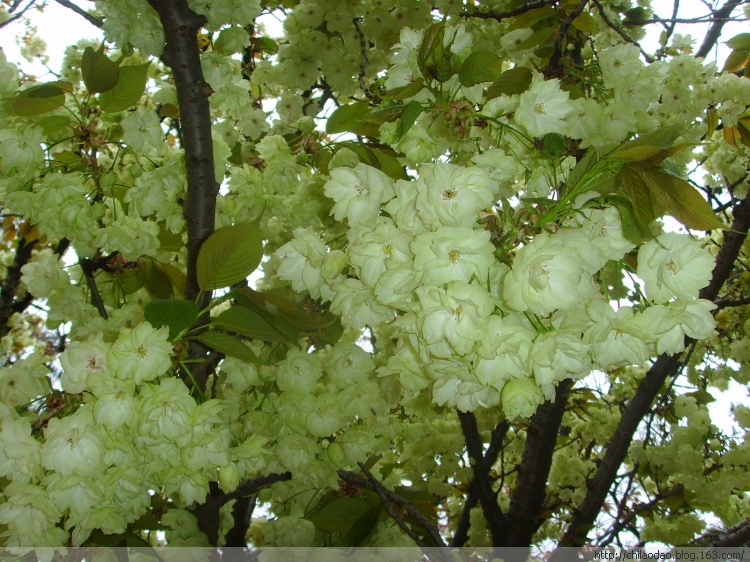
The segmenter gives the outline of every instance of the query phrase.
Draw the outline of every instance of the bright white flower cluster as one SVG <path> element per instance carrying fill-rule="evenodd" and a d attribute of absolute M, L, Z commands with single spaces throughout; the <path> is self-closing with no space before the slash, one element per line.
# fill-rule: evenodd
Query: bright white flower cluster
<path fill-rule="evenodd" d="M 509 271 L 500 263 L 489 233 L 477 220 L 496 203 L 500 187 L 483 169 L 438 162 L 421 166 L 416 181 L 395 181 L 365 164 L 333 170 L 324 192 L 334 200 L 333 218 L 349 221 L 347 253 L 350 277 L 324 281 L 321 264 L 332 252 L 309 231 L 303 234 L 315 243 L 304 251 L 299 244 L 302 233 L 278 251 L 278 276 L 316 297 L 324 294 L 345 323 L 356 329 L 391 324 L 398 338 L 395 354 L 379 374 L 398 376 L 405 391 L 413 393 L 431 385 L 433 401 L 466 411 L 501 403 L 508 417 L 529 416 L 544 399 L 553 399 L 555 386 L 564 379 L 584 377 L 592 369 L 605 369 L 644 361 L 654 353 L 677 353 L 685 336 L 708 338 L 714 329 L 710 302 L 691 301 L 708 281 L 713 263 L 710 255 L 686 235 L 668 234 L 641 247 L 638 273 L 644 279 L 648 296 L 660 303 L 639 314 L 629 307 L 614 308 L 604 300 L 595 276 L 610 260 L 620 260 L 635 247 L 623 237 L 619 213 L 613 208 L 584 210 L 569 226 L 554 233 L 540 232 L 516 252 Z M 346 261 L 343 256 L 335 273 L 339 274 Z M 417 366 L 403 368 L 417 360 Z"/>

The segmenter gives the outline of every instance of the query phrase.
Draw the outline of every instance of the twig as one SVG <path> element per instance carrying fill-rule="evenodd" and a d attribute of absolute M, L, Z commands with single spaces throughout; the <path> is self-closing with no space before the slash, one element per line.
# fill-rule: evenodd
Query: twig
<path fill-rule="evenodd" d="M 277 482 L 291 480 L 292 476 L 291 472 L 285 472 L 278 474 L 273 474 L 251 478 L 243 482 L 232 492 L 225 495 L 225 503 L 231 500 L 248 496 L 254 494 L 267 487 Z"/>
<path fill-rule="evenodd" d="M 362 59 L 360 63 L 360 72 L 358 76 L 358 82 L 361 90 L 368 96 L 369 92 L 366 86 L 365 81 L 366 69 L 368 62 L 366 40 L 359 24 L 359 18 L 354 17 L 352 21 L 359 38 L 361 54 L 362 54 Z"/>
<path fill-rule="evenodd" d="M 696 57 L 705 58 L 715 45 L 719 38 L 722 30 L 727 20 L 723 19 L 729 17 L 734 8 L 741 4 L 743 0 L 727 0 L 723 7 L 711 14 L 715 19 L 705 36 L 702 45 L 695 54 Z"/>
<path fill-rule="evenodd" d="M 674 376 L 685 365 L 680 356 L 660 355 L 649 370 L 639 385 L 632 399 L 625 410 L 594 476 L 587 484 L 587 491 L 584 500 L 574 509 L 572 518 L 567 530 L 560 542 L 560 546 L 581 546 L 586 543 L 587 535 L 602 507 L 608 491 L 616 477 L 618 468 L 624 461 L 636 430 L 641 421 L 649 411 L 652 403 L 661 390 L 666 379 Z M 723 244 L 719 252 L 709 285 L 699 292 L 699 298 L 713 301 L 730 275 L 738 255 L 750 229 L 750 198 L 745 198 L 735 209 L 733 222 L 730 228 L 726 231 Z M 686 342 L 692 342 L 691 338 L 686 338 Z"/>
<path fill-rule="evenodd" d="M 743 306 L 749 304 L 750 304 L 750 296 L 737 299 L 731 300 L 723 298 L 716 301 L 717 308 L 716 311 L 726 308 Z"/>
<path fill-rule="evenodd" d="M 9 332 L 8 321 L 15 311 L 13 306 L 17 291 L 21 281 L 21 269 L 28 263 L 31 258 L 33 249 L 36 244 L 37 240 L 27 242 L 24 238 L 19 236 L 13 263 L 7 267 L 5 279 L 4 279 L 0 288 L 0 336 L 4 336 Z M 34 298 L 29 294 L 32 300 Z"/>
<path fill-rule="evenodd" d="M 489 11 L 461 12 L 459 16 L 466 17 L 474 17 L 482 19 L 493 19 L 498 21 L 523 14 L 532 10 L 553 4 L 558 0 L 530 0 L 530 1 L 515 8 L 503 12 Z"/>
<path fill-rule="evenodd" d="M 9 18 L 0 24 L 0 29 L 19 19 L 23 16 L 25 12 L 35 4 L 36 0 L 30 0 L 29 4 L 20 11 Z"/>
<path fill-rule="evenodd" d="M 90 23 L 98 28 L 103 28 L 103 23 L 101 20 L 90 14 L 78 6 L 74 4 L 68 0 L 54 0 L 59 4 L 71 10 L 85 19 Z"/>
<path fill-rule="evenodd" d="M 405 499 L 386 487 L 373 476 L 363 463 L 359 463 L 359 467 L 366 476 L 366 478 L 345 470 L 339 470 L 338 474 L 343 480 L 361 487 L 375 491 L 380 497 L 388 513 L 405 533 L 409 535 L 420 548 L 427 548 L 422 541 L 398 516 L 389 504 L 397 504 L 403 507 L 408 514 L 426 531 L 437 547 L 443 548 L 447 546 L 440 535 L 437 526 L 431 521 L 409 501 Z"/>
<path fill-rule="evenodd" d="M 91 293 L 91 297 L 92 303 L 96 308 L 102 318 L 108 319 L 108 314 L 104 303 L 96 283 L 94 276 L 96 269 L 92 261 L 86 257 L 79 262 L 88 286 Z"/>
<path fill-rule="evenodd" d="M 550 61 L 543 71 L 543 74 L 548 77 L 553 75 L 558 71 L 563 52 L 563 45 L 565 37 L 574 19 L 581 15 L 589 0 L 581 0 L 578 5 L 561 24 L 556 39 L 554 52 L 550 59 Z"/>
<path fill-rule="evenodd" d="M 491 465 L 483 453 L 483 445 L 474 414 L 470 412 L 464 413 L 459 411 L 458 415 L 470 460 L 473 466 L 473 477 L 471 482 L 482 508 L 494 545 L 502 545 L 502 531 L 506 523 L 506 518 L 499 506 L 497 500 L 497 493 L 493 490 L 489 475 Z"/>
<path fill-rule="evenodd" d="M 592 0 L 596 6 L 602 20 L 624 40 L 628 43 L 632 44 L 638 47 L 641 53 L 641 54 L 648 63 L 653 63 L 654 59 L 643 50 L 638 42 L 634 40 L 630 37 L 610 20 L 599 0 Z"/>

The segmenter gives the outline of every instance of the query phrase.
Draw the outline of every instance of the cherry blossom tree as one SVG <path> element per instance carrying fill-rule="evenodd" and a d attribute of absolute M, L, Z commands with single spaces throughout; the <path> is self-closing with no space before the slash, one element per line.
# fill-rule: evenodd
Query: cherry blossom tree
<path fill-rule="evenodd" d="M 678 3 L 619 0 L 345 0 L 138 0 L 79 3 L 56 0 L 104 32 L 104 42 L 80 41 L 66 50 L 63 67 L 53 79 L 29 77 L 0 53 L 0 205 L 2 209 L 0 420 L 0 542 L 12 547 L 167 544 L 171 546 L 426 546 L 741 545 L 750 541 L 750 411 L 739 394 L 721 429 L 710 405 L 721 392 L 750 382 L 750 250 L 745 242 L 750 222 L 750 33 L 727 34 L 727 23 L 750 17 L 741 0 L 703 3 L 704 14 L 685 18 Z M 14 21 L 42 2 L 4 2 L 2 19 Z M 29 34 L 24 45 L 27 56 L 43 56 L 43 38 Z M 700 24 L 707 30 L 699 41 L 677 32 Z M 268 17 L 283 22 L 283 38 L 267 30 Z M 651 49 L 641 42 L 655 27 L 660 45 Z"/>

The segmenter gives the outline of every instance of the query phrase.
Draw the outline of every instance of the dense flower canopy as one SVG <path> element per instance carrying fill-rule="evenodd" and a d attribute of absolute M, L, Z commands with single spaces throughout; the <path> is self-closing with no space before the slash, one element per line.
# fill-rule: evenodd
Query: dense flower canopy
<path fill-rule="evenodd" d="M 720 392 L 750 382 L 750 346 L 747 233 L 750 226 L 750 34 L 722 35 L 728 22 L 749 17 L 736 0 L 711 8 L 702 44 L 676 32 L 679 2 L 668 19 L 646 0 L 419 1 L 345 0 L 97 0 L 93 6 L 66 5 L 103 30 L 104 42 L 80 41 L 66 50 L 62 71 L 53 78 L 29 76 L 0 53 L 0 204 L 3 214 L 0 313 L 0 544 L 23 547 L 167 544 L 171 546 L 477 546 L 685 544 L 734 545 L 750 541 L 750 408 L 738 402 L 721 422 L 708 406 Z M 43 40 L 30 30 L 24 39 L 24 55 L 43 57 Z M 661 29 L 659 48 L 649 50 L 639 43 L 654 25 Z M 0 20 L 17 20 L 33 3 L 0 9 Z M 282 37 L 269 32 L 269 17 L 284 23 Z"/>

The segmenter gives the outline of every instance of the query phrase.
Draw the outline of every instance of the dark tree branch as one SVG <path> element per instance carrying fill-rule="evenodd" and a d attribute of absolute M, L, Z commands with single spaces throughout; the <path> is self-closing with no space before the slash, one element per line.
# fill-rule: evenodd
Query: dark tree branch
<path fill-rule="evenodd" d="M 103 319 L 108 319 L 108 314 L 104 303 L 95 280 L 94 275 L 96 268 L 90 259 L 84 258 L 79 262 L 88 286 L 91 293 L 91 301 Z"/>
<path fill-rule="evenodd" d="M 715 18 L 712 24 L 704 37 L 703 43 L 695 54 L 695 56 L 705 58 L 715 45 L 719 38 L 725 24 L 735 7 L 741 4 L 743 0 L 727 0 L 723 7 L 713 13 L 711 17 Z"/>
<path fill-rule="evenodd" d="M 750 296 L 735 300 L 723 299 L 719 299 L 716 301 L 717 307 L 717 311 L 725 308 L 742 306 L 750 304 Z"/>
<path fill-rule="evenodd" d="M 180 125 L 185 156 L 188 185 L 183 211 L 187 222 L 188 238 L 188 271 L 185 298 L 196 299 L 200 292 L 196 275 L 197 255 L 201 245 L 215 229 L 215 209 L 218 185 L 215 179 L 211 126 L 208 98 L 212 92 L 210 85 L 206 84 L 201 68 L 200 55 L 196 37 L 202 24 L 202 18 L 188 7 L 187 0 L 149 0 L 150 5 L 157 11 L 165 31 L 166 45 L 162 59 L 173 71 L 177 91 L 180 113 Z M 210 295 L 204 292 L 199 305 L 206 305 L 210 299 Z"/>
<path fill-rule="evenodd" d="M 470 486 L 464 506 L 453 538 L 451 542 L 451 547 L 459 547 L 463 546 L 468 538 L 468 532 L 470 525 L 470 515 L 471 511 L 478 503 L 478 497 L 474 487 Z M 506 419 L 498 424 L 497 424 L 491 435 L 490 442 L 484 457 L 485 466 L 492 467 L 495 463 L 503 447 L 504 438 L 510 426 Z"/>
<path fill-rule="evenodd" d="M 531 545 L 532 537 L 544 520 L 539 517 L 546 499 L 546 485 L 550 470 L 559 431 L 567 403 L 568 394 L 573 385 L 573 380 L 567 379 L 559 383 L 556 390 L 555 401 L 542 404 L 531 418 L 527 431 L 526 441 L 519 469 L 515 488 L 507 514 L 505 528 L 501 530 L 504 541 L 500 546 L 515 547 L 526 547 Z"/>
<path fill-rule="evenodd" d="M 466 498 L 456 530 L 450 544 L 451 547 L 463 547 L 468 539 L 468 533 L 470 525 L 471 510 L 477 505 L 478 501 L 477 495 L 474 487 L 470 487 Z"/>
<path fill-rule="evenodd" d="M 461 12 L 459 16 L 466 17 L 473 17 L 483 19 L 493 19 L 499 21 L 512 17 L 518 16 L 535 9 L 553 4 L 558 0 L 530 0 L 530 1 L 520 5 L 515 8 L 503 12 L 489 11 Z"/>
<path fill-rule="evenodd" d="M 401 528 L 421 547 L 425 547 L 421 539 L 407 526 L 403 522 L 393 510 L 390 504 L 396 504 L 403 507 L 407 514 L 413 518 L 428 534 L 437 547 L 443 548 L 447 546 L 443 540 L 436 525 L 431 521 L 417 508 L 410 502 L 386 487 L 374 477 L 370 471 L 360 462 L 359 466 L 366 478 L 345 470 L 339 470 L 338 475 L 345 481 L 363 488 L 369 489 L 378 493 L 388 513 Z"/>
<path fill-rule="evenodd" d="M 555 76 L 559 73 L 561 65 L 561 61 L 564 49 L 565 37 L 574 19 L 581 15 L 581 14 L 590 0 L 581 0 L 574 10 L 568 16 L 561 24 L 556 38 L 554 51 L 547 66 L 543 69 L 542 73 L 547 77 Z"/>
<path fill-rule="evenodd" d="M 369 92 L 366 86 L 365 81 L 366 69 L 368 62 L 366 40 L 363 32 L 359 24 L 359 18 L 354 18 L 352 21 L 358 35 L 362 57 L 360 64 L 360 72 L 358 76 L 358 84 L 365 95 L 369 95 Z"/>
<path fill-rule="evenodd" d="M 726 529 L 722 530 L 713 530 L 703 534 L 689 543 L 689 546 L 701 546 L 717 548 L 729 548 L 747 546 L 750 542 L 750 519 L 745 519 Z"/>
<path fill-rule="evenodd" d="M 616 477 L 618 468 L 624 460 L 638 425 L 650 409 L 651 404 L 658 394 L 667 378 L 675 376 L 683 365 L 680 355 L 671 356 L 661 355 L 656 360 L 638 387 L 633 398 L 624 412 L 595 475 L 587 484 L 587 492 L 583 501 L 574 511 L 571 522 L 559 545 L 564 547 L 581 546 L 587 541 L 587 535 L 602 507 L 607 493 Z M 725 232 L 724 241 L 718 255 L 709 285 L 700 291 L 699 298 L 714 301 L 730 274 L 750 227 L 750 198 L 746 198 L 735 209 L 733 222 L 730 229 Z"/>
<path fill-rule="evenodd" d="M 35 4 L 36 0 L 31 0 L 24 8 L 17 13 L 14 14 L 5 21 L 0 23 L 0 29 L 21 18 L 24 14 L 30 8 Z M 12 14 L 13 9 L 9 10 Z"/>
<path fill-rule="evenodd" d="M 13 263 L 7 267 L 6 276 L 0 288 L 0 337 L 5 336 L 10 330 L 8 323 L 10 318 L 16 311 L 14 308 L 14 300 L 21 281 L 21 268 L 27 264 L 31 258 L 32 252 L 37 240 L 27 241 L 19 235 L 14 258 Z"/>
<path fill-rule="evenodd" d="M 181 138 L 185 154 L 188 187 L 183 208 L 183 213 L 187 223 L 187 275 L 185 298 L 196 302 L 202 310 L 211 300 L 211 291 L 201 292 L 197 279 L 197 258 L 201 245 L 214 232 L 216 203 L 219 187 L 215 177 L 210 113 L 208 99 L 212 92 L 211 87 L 206 83 L 202 72 L 197 37 L 204 19 L 189 8 L 186 0 L 149 0 L 150 5 L 155 9 L 165 30 L 166 44 L 162 59 L 173 71 L 179 105 Z M 201 343 L 192 340 L 187 353 L 191 359 L 205 359 L 207 350 Z M 205 389 L 206 378 L 202 375 L 196 378 L 197 385 Z M 198 326 L 209 322 L 205 315 L 198 322 Z"/>
<path fill-rule="evenodd" d="M 234 523 L 232 527 L 225 535 L 225 547 L 246 547 L 247 545 L 245 538 L 246 533 L 249 526 L 249 520 L 248 515 L 254 507 L 255 501 L 255 496 L 238 498 L 232 508 L 232 516 Z"/>
<path fill-rule="evenodd" d="M 609 19 L 604 9 L 599 0 L 592 0 L 596 6 L 600 16 L 607 26 L 608 26 L 614 31 L 625 41 L 638 47 L 641 53 L 641 54 L 648 63 L 653 63 L 654 59 L 643 50 L 638 42 L 637 42 L 630 37 Z"/>
<path fill-rule="evenodd" d="M 481 505 L 492 539 L 493 545 L 501 545 L 503 538 L 502 530 L 507 522 L 497 502 L 497 493 L 492 488 L 492 484 L 489 473 L 492 465 L 483 454 L 483 443 L 479 432 L 474 414 L 470 412 L 466 413 L 458 411 L 458 415 L 470 460 L 473 466 L 473 475 L 471 486 Z"/>
<path fill-rule="evenodd" d="M 68 0 L 54 0 L 59 4 L 73 11 L 77 14 L 81 16 L 85 19 L 90 23 L 100 29 L 103 27 L 103 22 L 99 19 L 92 15 L 87 12 L 80 7 L 74 4 Z"/>
<path fill-rule="evenodd" d="M 291 480 L 292 476 L 291 472 L 285 472 L 278 474 L 272 474 L 265 476 L 260 476 L 248 479 L 243 482 L 232 492 L 225 495 L 225 503 L 233 499 L 237 499 L 255 494 L 261 490 L 277 482 Z"/>

